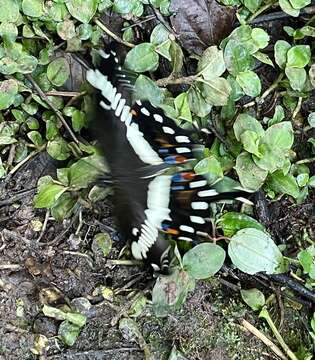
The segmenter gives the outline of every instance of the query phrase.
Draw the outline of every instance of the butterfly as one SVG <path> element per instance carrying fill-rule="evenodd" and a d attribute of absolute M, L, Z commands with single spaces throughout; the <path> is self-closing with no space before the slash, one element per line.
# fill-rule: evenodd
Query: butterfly
<path fill-rule="evenodd" d="M 131 250 L 134 258 L 146 260 L 157 272 L 168 273 L 170 265 L 170 245 L 168 236 L 177 241 L 195 242 L 199 236 L 206 235 L 211 228 L 209 220 L 210 203 L 222 200 L 247 197 L 247 193 L 242 191 L 219 193 L 209 185 L 204 177 L 195 173 L 192 164 L 202 149 L 201 145 L 192 140 L 191 132 L 180 127 L 159 108 L 154 106 L 148 101 L 140 101 L 132 102 L 135 74 L 121 67 L 115 48 L 111 46 L 105 51 L 99 50 L 100 59 L 99 68 L 87 70 L 86 77 L 94 89 L 93 98 L 93 112 L 91 116 L 91 126 L 100 144 L 112 175 L 114 194 L 113 200 L 115 213 L 120 231 L 125 238 L 131 240 Z"/>

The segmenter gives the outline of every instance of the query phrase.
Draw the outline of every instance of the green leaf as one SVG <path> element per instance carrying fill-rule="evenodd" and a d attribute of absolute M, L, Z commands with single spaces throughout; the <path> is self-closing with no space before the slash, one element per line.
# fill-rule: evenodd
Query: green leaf
<path fill-rule="evenodd" d="M 3 39 L 5 43 L 12 42 L 14 42 L 15 41 L 18 34 L 18 29 L 16 25 L 12 23 L 2 22 L 4 23 L 0 23 L 0 35 Z"/>
<path fill-rule="evenodd" d="M 279 4 L 282 10 L 286 13 L 294 17 L 298 17 L 300 13 L 300 10 L 294 9 L 289 0 L 279 0 Z"/>
<path fill-rule="evenodd" d="M 92 245 L 92 249 L 97 248 L 95 249 L 99 248 L 102 252 L 103 256 L 106 257 L 108 256 L 111 250 L 112 246 L 112 242 L 109 234 L 107 233 L 99 233 L 94 236 Z"/>
<path fill-rule="evenodd" d="M 270 39 L 268 33 L 262 29 L 260 28 L 254 28 L 253 30 L 252 28 L 251 36 L 254 41 L 254 43 L 259 47 L 257 48 L 262 49 L 265 48 L 268 44 Z"/>
<path fill-rule="evenodd" d="M 250 154 L 245 152 L 244 152 L 237 156 L 235 169 L 239 177 L 241 183 L 244 188 L 251 190 L 258 190 L 264 183 L 266 179 L 268 174 L 267 170 L 262 169 L 255 164 Z"/>
<path fill-rule="evenodd" d="M 263 63 L 271 66 L 274 67 L 274 65 L 272 61 L 268 55 L 258 51 L 252 55 L 258 60 Z"/>
<path fill-rule="evenodd" d="M 223 51 L 218 49 L 216 46 L 211 46 L 204 51 L 198 63 L 198 67 L 197 69 L 198 75 L 202 75 L 204 79 L 208 80 L 216 78 L 220 76 L 225 72 L 226 68 L 223 55 Z"/>
<path fill-rule="evenodd" d="M 54 218 L 55 220 L 60 222 L 67 218 L 69 218 L 73 212 L 74 208 L 77 203 L 77 200 L 73 197 L 71 193 L 67 192 L 64 192 L 54 203 L 51 208 L 51 214 Z"/>
<path fill-rule="evenodd" d="M 267 183 L 267 186 L 277 193 L 287 194 L 292 196 L 296 199 L 299 195 L 299 190 L 298 185 L 294 176 L 290 175 L 291 174 L 284 175 L 282 170 L 278 170 L 269 175 Z"/>
<path fill-rule="evenodd" d="M 0 10 L 1 8 L 0 17 L 0 22 L 9 22 L 14 23 L 18 20 L 19 16 L 19 4 L 17 1 L 13 0 L 0 0 Z"/>
<path fill-rule="evenodd" d="M 260 79 L 256 73 L 250 70 L 244 72 L 240 72 L 236 77 L 236 80 L 243 90 L 245 94 L 249 96 L 254 97 L 258 96 L 261 92 L 261 84 Z"/>
<path fill-rule="evenodd" d="M 239 115 L 234 123 L 233 128 L 236 139 L 239 141 L 241 140 L 241 136 L 244 132 L 249 130 L 255 132 L 258 136 L 259 138 L 264 136 L 265 135 L 265 131 L 263 129 L 262 125 L 253 117 L 249 115 L 244 113 Z"/>
<path fill-rule="evenodd" d="M 160 275 L 157 280 L 153 288 L 152 292 L 152 296 L 153 308 L 154 312 L 157 317 L 163 317 L 168 316 L 171 311 L 178 310 L 186 300 L 189 291 L 193 290 L 194 286 L 194 282 L 185 271 L 180 271 L 176 268 L 171 275 L 167 276 Z"/>
<path fill-rule="evenodd" d="M 200 84 L 193 84 L 188 91 L 188 99 L 190 108 L 193 113 L 202 118 L 206 116 L 211 112 L 212 106 L 212 105 L 206 102 L 205 98 L 202 93 Z"/>
<path fill-rule="evenodd" d="M 182 93 L 176 97 L 174 101 L 175 107 L 179 115 L 178 118 L 179 119 L 185 120 L 191 122 L 192 120 L 192 118 L 189 106 L 187 93 Z"/>
<path fill-rule="evenodd" d="M 148 43 L 142 43 L 137 45 L 132 49 L 128 52 L 125 61 L 125 67 L 133 71 L 138 72 L 155 71 L 159 64 L 159 57 L 155 50 L 155 45 Z"/>
<path fill-rule="evenodd" d="M 57 32 L 61 39 L 66 40 L 73 38 L 76 35 L 74 22 L 71 20 L 66 20 L 57 24 Z"/>
<path fill-rule="evenodd" d="M 260 230 L 252 228 L 247 228 L 238 231 L 231 239 L 228 248 L 229 255 L 234 265 L 239 269 L 244 272 L 252 275 L 253 274 L 264 271 L 268 274 L 276 273 L 278 268 L 282 265 L 283 258 L 281 253 L 269 235 Z"/>
<path fill-rule="evenodd" d="M 116 12 L 120 14 L 125 14 L 132 13 L 139 3 L 139 0 L 114 0 L 113 9 Z"/>
<path fill-rule="evenodd" d="M 36 131 L 31 131 L 27 133 L 28 138 L 33 142 L 33 144 L 39 147 L 43 144 L 43 139 L 40 132 Z"/>
<path fill-rule="evenodd" d="M 79 188 L 83 188 L 87 187 L 87 185 L 96 180 L 96 178 L 106 171 L 103 160 L 102 156 L 96 154 L 83 158 L 82 158 L 72 165 L 70 166 L 69 171 L 69 175 L 70 185 Z"/>
<path fill-rule="evenodd" d="M 247 228 L 255 228 L 259 230 L 264 231 L 265 229 L 263 225 L 258 222 L 258 221 L 247 215 L 243 213 L 232 212 L 228 212 L 221 216 L 218 222 L 219 225 L 222 229 L 224 233 L 224 236 L 229 237 L 233 236 L 235 233 L 242 229 Z"/>
<path fill-rule="evenodd" d="M 73 17 L 83 23 L 89 23 L 91 19 L 92 19 L 96 12 L 98 3 L 98 0 L 69 0 L 65 2 L 68 9 L 68 10 Z"/>
<path fill-rule="evenodd" d="M 48 65 L 47 72 L 47 76 L 49 80 L 53 85 L 58 86 L 62 86 L 67 80 L 70 74 L 70 70 L 69 65 L 66 59 L 64 58 L 59 58 L 54 60 Z"/>
<path fill-rule="evenodd" d="M 263 293 L 259 290 L 255 288 L 247 290 L 241 290 L 241 294 L 242 298 L 247 305 L 250 306 L 251 309 L 255 311 L 260 310 L 265 304 L 265 297 Z"/>
<path fill-rule="evenodd" d="M 299 68 L 304 68 L 309 62 L 311 57 L 311 53 L 310 46 L 308 45 L 297 45 L 290 48 L 287 53 L 287 65 L 288 67 Z"/>
<path fill-rule="evenodd" d="M 16 95 L 18 94 L 18 84 L 16 80 L 14 79 L 8 79 L 10 80 L 5 80 L 0 82 L 0 110 L 6 109 L 9 107 L 14 103 Z"/>
<path fill-rule="evenodd" d="M 287 54 L 291 46 L 287 41 L 282 40 L 278 40 L 275 44 L 274 48 L 275 56 L 275 60 L 279 67 L 283 69 L 284 69 L 287 62 Z"/>
<path fill-rule="evenodd" d="M 241 134 L 240 138 L 242 143 L 245 150 L 259 157 L 261 156 L 260 152 L 259 151 L 259 142 L 260 138 L 259 136 L 256 132 L 249 130 L 247 130 Z"/>
<path fill-rule="evenodd" d="M 214 156 L 210 156 L 205 158 L 198 162 L 196 166 L 194 168 L 194 172 L 195 170 L 196 174 L 203 175 L 206 177 L 209 184 L 212 184 L 218 181 L 223 178 L 223 171 L 220 163 Z"/>
<path fill-rule="evenodd" d="M 152 31 L 150 37 L 150 43 L 157 45 L 161 44 L 169 39 L 170 32 L 167 30 L 164 24 L 160 23 L 161 24 L 156 25 Z"/>
<path fill-rule="evenodd" d="M 69 322 L 81 328 L 86 324 L 86 316 L 80 313 L 76 312 L 68 312 L 66 313 L 65 314 L 65 319 Z"/>
<path fill-rule="evenodd" d="M 67 189 L 67 188 L 61 185 L 50 182 L 50 183 L 45 184 L 42 186 L 40 186 L 38 194 L 34 196 L 34 204 L 35 208 L 50 208 Z"/>
<path fill-rule="evenodd" d="M 53 318 L 57 320 L 65 320 L 66 316 L 66 313 L 59 309 L 45 304 L 43 307 L 42 311 L 45 316 Z"/>
<path fill-rule="evenodd" d="M 184 56 L 181 47 L 174 41 L 172 41 L 171 44 L 169 52 L 170 52 L 172 67 L 172 73 L 173 75 L 180 74 L 183 66 L 183 60 Z"/>
<path fill-rule="evenodd" d="M 262 2 L 262 0 L 243 0 L 244 5 L 249 11 L 253 13 L 257 11 L 260 6 Z M 227 5 L 226 3 L 225 5 Z"/>
<path fill-rule="evenodd" d="M 298 175 L 297 174 L 296 181 L 299 187 L 303 187 L 307 185 L 309 180 L 309 174 L 307 173 L 302 173 Z"/>
<path fill-rule="evenodd" d="M 70 154 L 70 150 L 67 142 L 61 137 L 58 137 L 53 140 L 48 142 L 47 147 L 47 151 L 50 156 L 57 160 L 65 160 L 69 158 Z"/>
<path fill-rule="evenodd" d="M 72 126 L 75 131 L 78 132 L 87 124 L 86 114 L 84 112 L 77 109 L 73 111 L 72 118 Z"/>
<path fill-rule="evenodd" d="M 211 105 L 218 106 L 222 106 L 227 104 L 229 96 L 231 92 L 231 87 L 228 81 L 224 78 L 216 78 L 208 80 L 203 80 L 201 84 L 202 92 L 202 94 L 206 102 Z"/>
<path fill-rule="evenodd" d="M 285 69 L 285 72 L 290 82 L 290 84 L 293 90 L 302 91 L 304 87 L 306 80 L 307 76 L 306 72 L 304 68 L 296 68 L 288 67 L 288 65 Z"/>
<path fill-rule="evenodd" d="M 60 325 L 58 331 L 58 335 L 64 344 L 68 346 L 73 346 L 76 340 L 80 333 L 80 327 L 71 323 L 67 321 L 63 321 Z"/>
<path fill-rule="evenodd" d="M 311 0 L 289 0 L 290 2 L 290 3 L 294 9 L 301 9 L 305 7 L 311 3 Z"/>
<path fill-rule="evenodd" d="M 228 71 L 235 76 L 239 73 L 244 72 L 251 69 L 254 64 L 253 58 L 248 50 L 241 44 L 237 40 L 230 39 L 226 45 L 224 51 L 224 58 Z"/>
<path fill-rule="evenodd" d="M 310 177 L 308 184 L 308 186 L 313 187 L 311 188 L 315 188 L 315 175 L 311 176 L 313 177 Z"/>
<path fill-rule="evenodd" d="M 281 105 L 277 105 L 275 109 L 275 112 L 273 118 L 268 121 L 268 125 L 269 127 L 275 124 L 279 123 L 283 120 L 285 116 L 283 107 Z"/>
<path fill-rule="evenodd" d="M 309 125 L 313 128 L 315 128 L 315 112 L 313 112 L 309 114 L 308 117 L 308 121 Z"/>
<path fill-rule="evenodd" d="M 162 103 L 164 99 L 164 94 L 162 90 L 157 86 L 155 82 L 146 76 L 144 75 L 139 75 L 135 83 L 135 98 L 137 99 L 144 100 L 148 100 L 153 104 L 158 105 Z"/>
<path fill-rule="evenodd" d="M 309 250 L 310 249 L 306 249 L 299 252 L 297 257 L 299 261 L 303 268 L 304 273 L 308 274 L 311 270 L 312 264 L 314 263 L 315 259 L 314 260 L 314 255 L 312 252 L 313 249 L 314 251 L 314 247 Z"/>
<path fill-rule="evenodd" d="M 272 172 L 278 169 L 283 167 L 287 158 L 289 149 L 293 146 L 294 136 L 291 122 L 286 121 L 273 125 L 266 130 L 265 135 L 260 142 L 259 151 L 261 155 L 259 158 L 255 156 L 253 158 L 254 162 L 261 168 L 268 171 Z"/>
<path fill-rule="evenodd" d="M 204 279 L 208 278 L 218 272 L 221 268 L 224 262 L 225 258 L 225 251 L 219 246 L 215 244 L 209 243 L 203 243 L 205 244 L 200 244 L 194 247 L 183 255 L 183 264 L 184 268 L 190 276 L 195 279 Z"/>
<path fill-rule="evenodd" d="M 42 17 L 40 16 L 44 15 L 44 4 L 43 0 L 23 0 L 22 3 L 22 10 L 25 15 L 37 18 L 38 17 Z"/>

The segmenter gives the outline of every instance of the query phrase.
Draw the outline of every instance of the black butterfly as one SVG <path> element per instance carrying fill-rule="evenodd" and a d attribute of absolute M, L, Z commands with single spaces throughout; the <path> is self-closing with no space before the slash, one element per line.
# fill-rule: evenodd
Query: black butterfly
<path fill-rule="evenodd" d="M 192 140 L 190 132 L 181 128 L 162 111 L 148 102 L 136 101 L 133 105 L 131 99 L 135 74 L 121 68 L 116 51 L 110 48 L 106 51 L 100 51 L 101 61 L 98 69 L 87 71 L 87 80 L 95 89 L 93 114 L 91 124 L 99 141 L 112 174 L 114 190 L 114 206 L 119 228 L 124 237 L 131 240 L 131 248 L 134 258 L 147 260 L 155 270 L 167 273 L 169 268 L 169 255 L 170 246 L 165 234 L 169 234 L 173 239 L 191 242 L 210 231 L 209 214 L 209 203 L 225 199 L 231 199 L 249 195 L 243 191 L 223 193 L 220 194 L 209 186 L 205 178 L 197 174 L 187 165 L 196 158 L 201 146 Z"/>

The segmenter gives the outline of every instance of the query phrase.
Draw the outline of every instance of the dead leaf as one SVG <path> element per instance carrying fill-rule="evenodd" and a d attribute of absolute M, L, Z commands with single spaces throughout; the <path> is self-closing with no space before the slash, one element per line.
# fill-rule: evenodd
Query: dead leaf
<path fill-rule="evenodd" d="M 183 5 L 183 0 L 172 0 L 170 10 L 175 15 L 171 16 L 171 23 L 175 31 L 179 36 L 179 40 L 183 48 L 184 48 L 190 53 L 200 54 L 208 47 L 212 45 L 217 44 L 224 38 L 229 35 L 233 28 L 233 24 L 235 19 L 235 9 L 233 8 L 219 5 L 215 0 L 185 0 Z"/>

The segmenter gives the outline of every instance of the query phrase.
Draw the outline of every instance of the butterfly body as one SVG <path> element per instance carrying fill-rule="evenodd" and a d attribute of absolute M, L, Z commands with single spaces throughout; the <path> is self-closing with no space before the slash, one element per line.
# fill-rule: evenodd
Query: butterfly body
<path fill-rule="evenodd" d="M 95 89 L 92 127 L 100 144 L 112 174 L 114 190 L 114 205 L 120 231 L 127 239 L 131 240 L 131 250 L 135 258 L 147 260 L 156 271 L 167 272 L 169 265 L 168 253 L 170 248 L 166 233 L 176 240 L 192 242 L 199 236 L 209 231 L 209 204 L 213 201 L 238 197 L 245 192 L 219 194 L 207 184 L 206 179 L 194 172 L 189 164 L 196 159 L 196 153 L 200 152 L 201 145 L 192 140 L 190 132 L 181 128 L 160 109 L 147 102 L 131 103 L 132 76 L 120 68 L 115 51 L 101 52 L 102 60 L 100 70 L 89 70 L 86 78 Z"/>

